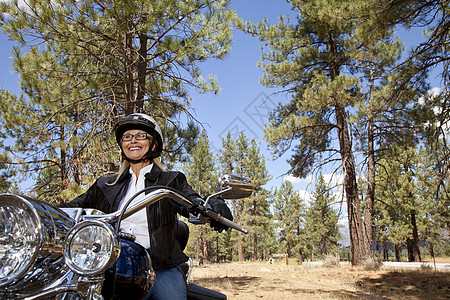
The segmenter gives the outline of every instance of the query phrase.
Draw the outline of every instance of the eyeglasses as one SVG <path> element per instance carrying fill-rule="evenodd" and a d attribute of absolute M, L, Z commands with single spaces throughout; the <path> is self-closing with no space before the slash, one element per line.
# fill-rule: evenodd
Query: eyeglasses
<path fill-rule="evenodd" d="M 133 137 L 137 140 L 141 140 L 150 139 L 154 138 L 150 135 L 149 134 L 140 132 L 141 133 L 134 134 L 136 135 L 130 134 L 128 133 L 123 135 L 121 139 L 123 141 L 130 141 L 134 138 Z"/>

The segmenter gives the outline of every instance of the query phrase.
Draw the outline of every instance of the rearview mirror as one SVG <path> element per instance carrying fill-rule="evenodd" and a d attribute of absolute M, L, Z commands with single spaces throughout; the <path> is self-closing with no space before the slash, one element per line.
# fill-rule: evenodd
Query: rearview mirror
<path fill-rule="evenodd" d="M 218 184 L 219 192 L 223 198 L 228 199 L 238 199 L 248 197 L 250 196 L 255 188 L 251 181 L 245 178 L 235 175 L 230 174 L 226 174 L 219 179 Z M 222 192 L 219 191 L 222 190 Z"/>

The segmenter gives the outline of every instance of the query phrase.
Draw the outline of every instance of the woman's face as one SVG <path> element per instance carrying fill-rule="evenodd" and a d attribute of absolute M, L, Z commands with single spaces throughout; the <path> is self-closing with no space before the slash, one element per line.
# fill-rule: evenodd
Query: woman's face
<path fill-rule="evenodd" d="M 133 138 L 129 141 L 123 141 L 122 139 L 122 148 L 125 155 L 130 159 L 134 160 L 138 160 L 148 153 L 150 146 L 152 136 L 146 135 L 150 137 L 150 139 L 137 140 L 136 137 L 131 137 Z M 139 133 L 147 134 L 145 133 L 147 132 L 141 130 L 133 129 L 134 130 L 129 130 L 125 132 L 123 136 L 131 134 L 131 135 L 135 135 Z"/>

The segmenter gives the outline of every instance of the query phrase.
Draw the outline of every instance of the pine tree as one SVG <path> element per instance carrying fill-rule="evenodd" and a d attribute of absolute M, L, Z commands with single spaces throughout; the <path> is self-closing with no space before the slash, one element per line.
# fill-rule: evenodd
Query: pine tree
<path fill-rule="evenodd" d="M 355 29 L 358 23 L 356 12 L 361 8 L 361 2 L 308 0 L 309 1 L 290 1 L 294 12 L 298 13 L 298 24 L 292 25 L 289 17 L 280 17 L 278 24 L 272 25 L 262 22 L 254 26 L 244 26 L 246 31 L 266 42 L 267 50 L 261 58 L 264 73 L 261 82 L 268 87 L 280 87 L 292 97 L 290 102 L 281 104 L 269 117 L 269 123 L 265 130 L 265 137 L 275 154 L 280 156 L 294 147 L 292 156 L 289 161 L 294 175 L 302 177 L 313 171 L 315 166 L 325 164 L 320 160 L 323 156 L 330 157 L 328 162 L 334 159 L 333 155 L 338 154 L 341 161 L 341 166 L 344 177 L 344 188 L 347 204 L 352 253 L 352 264 L 359 265 L 370 253 L 369 243 L 365 237 L 361 209 L 361 202 L 356 181 L 357 176 L 353 150 L 351 121 L 350 117 L 351 109 L 359 99 L 359 79 L 352 75 L 360 40 L 355 37 Z M 338 146 L 335 150 L 331 139 L 337 135 Z"/>
<path fill-rule="evenodd" d="M 389 150 L 391 145 L 402 143 L 413 146 L 418 137 L 418 123 L 413 118 L 415 106 L 413 104 L 418 94 L 423 93 L 427 85 L 423 82 L 419 85 L 414 86 L 407 83 L 402 83 L 402 89 L 399 93 L 399 83 L 407 69 L 405 65 L 400 73 L 398 65 L 402 53 L 403 45 L 398 39 L 393 40 L 391 31 L 368 34 L 361 28 L 356 34 L 362 35 L 360 48 L 358 49 L 357 70 L 363 74 L 360 78 L 361 83 L 369 88 L 361 89 L 359 100 L 355 105 L 357 112 L 353 118 L 356 129 L 353 134 L 358 138 L 359 145 L 354 148 L 368 157 L 362 161 L 367 161 L 367 171 L 366 182 L 360 182 L 368 187 L 362 186 L 361 190 L 366 189 L 364 204 L 364 233 L 368 242 L 373 241 L 373 221 L 376 183 L 376 162 L 383 153 Z"/>
<path fill-rule="evenodd" d="M 324 177 L 320 175 L 313 193 L 310 205 L 306 213 L 305 224 L 306 222 L 305 229 L 307 239 L 310 244 L 310 249 L 314 248 L 318 249 L 322 259 L 328 254 L 332 253 L 337 251 L 337 243 L 340 238 L 339 227 L 338 225 L 339 215 L 333 208 L 334 198 L 331 194 L 329 187 L 325 183 Z M 311 255 L 313 255 L 313 251 L 311 250 Z"/>
<path fill-rule="evenodd" d="M 192 153 L 185 165 L 185 170 L 188 181 L 193 188 L 195 190 L 201 195 L 205 196 L 215 192 L 215 184 L 218 179 L 217 171 L 215 165 L 215 160 L 209 146 L 209 140 L 205 132 L 203 131 L 199 139 L 197 144 L 193 149 Z M 207 234 L 208 230 L 207 226 L 200 226 L 200 228 L 194 228 L 191 225 L 192 232 L 191 236 L 197 237 L 195 247 L 197 250 L 197 258 L 200 264 L 204 264 L 204 260 L 209 260 L 209 253 L 207 245 Z"/>
<path fill-rule="evenodd" d="M 365 32 L 383 32 L 400 28 L 422 28 L 423 41 L 411 49 L 400 66 L 403 73 L 398 80 L 399 92 L 405 83 L 422 85 L 421 81 L 427 80 L 430 70 L 436 69 L 440 70 L 435 80 L 440 81 L 440 92 L 439 97 L 426 97 L 429 104 L 436 114 L 430 118 L 438 121 L 437 126 L 430 128 L 434 136 L 433 141 L 437 149 L 442 137 L 441 133 L 446 131 L 446 124 L 449 118 L 448 105 L 450 74 L 449 66 L 450 56 L 448 40 L 450 31 L 449 4 L 447 0 L 428 1 L 416 0 L 401 0 L 395 1 L 384 0 L 380 1 L 372 1 L 371 10 L 364 17 L 364 22 L 367 26 Z M 445 164 L 449 164 L 448 155 L 442 151 L 437 151 L 444 155 L 439 159 Z M 419 117 L 423 122 L 424 116 L 430 117 L 429 111 Z M 428 123 L 435 123 L 431 119 Z M 433 108 L 439 107 L 439 110 Z"/>
<path fill-rule="evenodd" d="M 10 191 L 11 185 L 11 180 L 14 175 L 9 167 L 11 163 L 11 159 L 8 153 L 10 150 L 8 146 L 6 146 L 6 141 L 7 133 L 4 129 L 4 122 L 0 116 L 0 149 L 6 149 L 0 152 L 0 193 L 6 193 Z M 0 91 L 0 103 L 3 103 L 2 94 L 7 92 L 5 91 Z"/>
<path fill-rule="evenodd" d="M 433 142 L 433 148 L 429 144 L 420 149 L 418 155 L 418 163 L 416 175 L 417 187 L 417 194 L 421 202 L 420 212 L 422 224 L 420 231 L 422 237 L 422 241 L 425 240 L 427 244 L 431 254 L 437 253 L 446 254 L 442 251 L 438 251 L 444 247 L 446 240 L 443 236 L 449 236 L 450 230 L 450 205 L 449 180 L 444 162 L 440 158 L 444 155 L 441 153 L 447 151 L 443 141 L 441 142 L 437 152 Z"/>
<path fill-rule="evenodd" d="M 236 141 L 231 138 L 231 134 L 229 132 L 226 137 L 222 141 L 222 145 L 218 159 L 220 163 L 220 168 L 224 174 L 235 174 L 240 175 L 238 168 L 239 163 L 237 145 Z M 232 242 L 235 247 L 237 247 L 238 258 L 239 262 L 244 260 L 244 256 L 243 239 L 241 235 L 232 232 L 231 235 Z M 234 220 L 234 222 L 240 226 L 242 226 L 241 206 L 240 205 L 239 200 L 232 199 L 232 205 Z"/>
<path fill-rule="evenodd" d="M 258 187 L 258 189 L 254 191 L 251 197 L 239 200 L 244 203 L 244 207 L 242 216 L 244 226 L 250 231 L 249 238 L 251 239 L 250 246 L 253 250 L 252 260 L 257 260 L 261 242 L 263 239 L 269 224 L 270 216 L 270 210 L 269 201 L 267 200 L 268 192 L 262 187 L 271 179 L 265 164 L 265 159 L 255 141 L 256 140 L 251 140 L 250 146 L 246 151 L 247 155 L 244 157 L 245 165 L 243 172 L 243 176 L 251 180 L 252 184 Z M 245 135 L 242 132 L 238 139 L 247 139 Z"/>
<path fill-rule="evenodd" d="M 436 67 L 442 67 L 442 78 L 443 96 L 448 90 L 448 84 L 450 79 L 449 62 L 450 58 L 448 54 L 449 46 L 448 44 L 450 28 L 450 21 L 449 16 L 450 12 L 448 8 L 449 4 L 447 0 L 424 1 L 420 0 L 400 0 L 396 1 L 385 0 L 381 1 L 373 1 L 372 4 L 373 9 L 372 14 L 366 14 L 365 17 L 369 25 L 367 30 L 374 32 L 378 32 L 402 26 L 406 28 L 416 27 L 425 28 L 424 32 L 425 40 L 415 47 L 411 53 L 406 57 L 406 61 L 412 62 L 416 67 L 416 74 L 413 75 L 426 76 L 429 69 Z M 412 80 L 413 76 L 408 79 Z"/>
<path fill-rule="evenodd" d="M 0 153 L 0 193 L 6 193 L 10 191 L 11 184 L 10 179 L 12 175 L 8 170 L 9 157 L 8 157 L 7 153 Z"/>
<path fill-rule="evenodd" d="M 222 142 L 222 147 L 219 159 L 223 172 L 234 174 L 250 179 L 254 185 L 259 187 L 250 198 L 233 200 L 234 221 L 239 225 L 250 230 L 249 238 L 247 239 L 240 233 L 232 232 L 233 239 L 237 248 L 238 260 L 242 261 L 251 255 L 252 259 L 257 259 L 258 255 L 258 250 L 261 249 L 260 243 L 264 238 L 265 231 L 269 226 L 269 216 L 270 218 L 269 205 L 267 199 L 267 191 L 261 187 L 271 179 L 265 166 L 265 160 L 264 156 L 260 154 L 259 148 L 254 140 L 251 140 L 249 146 L 248 139 L 242 131 L 236 140 L 232 140 L 230 132 Z M 247 252 L 246 249 L 253 249 Z"/>
<path fill-rule="evenodd" d="M 273 202 L 274 218 L 277 227 L 276 230 L 284 244 L 285 250 L 288 257 L 292 257 L 295 249 L 299 251 L 300 260 L 302 259 L 303 253 L 303 247 L 302 240 L 305 236 L 305 227 L 304 229 L 305 221 L 305 209 L 304 204 L 298 193 L 295 192 L 292 184 L 288 181 L 284 181 L 279 189 L 275 189 Z"/>
<path fill-rule="evenodd" d="M 13 49 L 14 69 L 20 74 L 23 95 L 5 95 L 5 125 L 10 131 L 10 138 L 16 139 L 15 155 L 23 158 L 22 163 L 28 164 L 33 172 L 43 171 L 36 186 L 39 193 L 50 184 L 54 185 L 54 196 L 63 202 L 62 191 L 73 188 L 75 194 L 90 183 L 92 178 L 104 174 L 106 164 L 118 161 L 120 157 L 111 134 L 114 125 L 121 116 L 134 112 L 146 112 L 154 116 L 169 133 L 176 131 L 182 137 L 175 146 L 167 141 L 166 148 L 176 156 L 193 131 L 186 130 L 175 121 L 179 114 L 183 112 L 189 116 L 187 109 L 189 102 L 188 90 L 192 88 L 202 92 L 218 92 L 216 79 L 202 76 L 199 66 L 209 58 L 223 58 L 229 50 L 231 39 L 231 23 L 235 16 L 234 11 L 227 9 L 228 0 L 183 1 L 121 1 L 117 2 L 91 1 L 76 2 L 39 0 L 21 4 L 14 1 L 1 2 L 0 27 L 13 39 L 21 43 L 22 48 Z"/>
<path fill-rule="evenodd" d="M 402 47 L 400 42 L 392 39 L 390 28 L 378 31 L 369 30 L 373 23 L 367 16 L 377 11 L 374 1 L 333 1 L 310 0 L 306 1 L 289 1 L 294 12 L 298 13 L 296 24 L 292 24 L 290 16 L 281 16 L 277 25 L 271 25 L 264 21 L 256 25 L 241 22 L 240 27 L 266 43 L 260 64 L 264 71 L 261 82 L 268 87 L 278 87 L 291 97 L 290 101 L 281 104 L 269 115 L 269 123 L 265 130 L 265 137 L 275 155 L 280 156 L 289 151 L 294 151 L 289 160 L 294 175 L 303 177 L 318 170 L 320 166 L 340 160 L 344 179 L 343 183 L 347 206 L 353 264 L 357 265 L 370 255 L 370 245 L 372 238 L 372 221 L 375 184 L 375 168 L 378 152 L 377 146 L 388 140 L 402 138 L 407 140 L 415 133 L 409 124 L 411 105 L 425 86 L 423 78 L 416 78 L 413 67 L 409 64 L 399 68 L 398 63 Z M 368 184 L 365 202 L 359 197 L 360 193 L 356 178 L 358 177 L 355 156 L 355 151 L 361 151 L 368 156 Z M 356 147 L 354 136 L 359 136 L 362 147 Z M 418 80 L 413 83 L 405 79 L 413 77 Z"/>
<path fill-rule="evenodd" d="M 421 201 L 417 194 L 416 175 L 415 177 L 417 161 L 416 149 L 397 146 L 392 152 L 392 157 L 381 160 L 379 169 L 380 175 L 377 180 L 377 185 L 380 187 L 377 192 L 377 209 L 379 217 L 376 224 L 386 229 L 385 235 L 398 247 L 401 243 L 405 242 L 407 247 L 409 261 L 420 261 L 419 231 L 422 226 L 422 221 L 421 214 L 423 213 Z"/>

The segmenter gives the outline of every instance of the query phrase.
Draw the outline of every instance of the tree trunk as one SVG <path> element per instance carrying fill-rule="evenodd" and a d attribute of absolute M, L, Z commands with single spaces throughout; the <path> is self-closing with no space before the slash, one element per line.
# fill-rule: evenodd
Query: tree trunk
<path fill-rule="evenodd" d="M 242 226 L 242 224 L 241 215 L 242 209 L 241 205 L 239 201 L 233 200 L 233 205 L 235 214 L 236 224 Z M 238 238 L 238 250 L 237 248 L 238 254 L 238 261 L 242 262 L 244 259 L 243 239 L 242 235 L 239 235 Z"/>
<path fill-rule="evenodd" d="M 299 263 L 302 264 L 303 262 L 303 252 L 301 247 L 299 247 Z"/>
<path fill-rule="evenodd" d="M 371 248 L 371 242 L 373 239 L 373 214 L 374 210 L 375 188 L 375 172 L 376 168 L 375 163 L 374 138 L 374 126 L 372 116 L 369 120 L 368 137 L 368 150 L 369 154 L 368 159 L 368 185 L 367 190 L 366 205 L 364 209 L 364 221 L 365 241 L 369 244 L 364 247 Z"/>
<path fill-rule="evenodd" d="M 286 252 L 288 257 L 291 257 L 291 242 L 289 241 L 287 241 L 287 245 Z"/>
<path fill-rule="evenodd" d="M 447 232 L 447 237 L 450 237 L 450 221 L 448 221 L 446 222 Z"/>
<path fill-rule="evenodd" d="M 374 210 L 375 188 L 375 178 L 376 168 L 375 164 L 374 125 L 374 120 L 371 108 L 369 111 L 368 124 L 368 185 L 367 190 L 366 205 L 364 209 L 364 231 L 366 235 L 364 240 L 368 243 L 365 247 L 371 250 L 371 243 L 373 239 L 373 216 Z M 373 71 L 371 68 L 370 73 L 370 96 L 369 103 L 373 103 L 373 93 L 376 91 L 374 86 L 375 82 Z"/>
<path fill-rule="evenodd" d="M 244 251 L 242 243 L 242 238 L 239 238 L 238 251 L 238 260 L 239 262 L 243 262 L 244 260 Z"/>
<path fill-rule="evenodd" d="M 370 254 L 366 237 L 363 226 L 361 210 L 356 181 L 356 173 L 347 122 L 345 109 L 339 105 L 335 105 L 336 119 L 338 130 L 338 137 L 340 145 L 341 158 L 344 172 L 344 189 L 347 200 L 348 219 L 352 257 L 352 265 L 360 265 Z"/>
<path fill-rule="evenodd" d="M 206 240 L 207 230 L 205 226 L 202 226 L 203 230 L 204 228 L 203 246 L 203 256 L 205 261 L 208 262 L 209 260 L 208 244 Z"/>
<path fill-rule="evenodd" d="M 63 189 L 66 189 L 68 186 L 67 161 L 66 163 L 66 159 L 67 153 L 65 149 L 66 148 L 61 147 L 60 150 L 60 174 L 61 182 Z M 65 129 L 63 125 L 60 125 L 60 140 L 64 145 L 65 143 Z"/>
<path fill-rule="evenodd" d="M 257 235 L 256 232 L 253 235 L 253 260 L 256 261 L 257 261 L 258 253 L 258 233 Z M 257 204 L 256 197 L 254 197 L 253 200 L 253 209 L 254 221 L 255 219 L 254 224 L 257 225 L 256 223 L 258 218 L 257 218 L 256 214 L 258 207 L 257 209 Z"/>
<path fill-rule="evenodd" d="M 124 71 L 123 85 L 124 87 L 124 98 L 125 114 L 128 115 L 136 112 L 135 103 L 133 97 L 133 71 L 132 64 L 133 60 L 132 53 L 133 55 L 132 36 L 130 33 L 126 33 L 124 39 Z"/>
<path fill-rule="evenodd" d="M 416 220 L 416 215 L 415 210 L 411 210 L 411 223 L 413 230 L 413 237 L 411 241 L 412 243 L 411 247 L 412 253 L 412 261 L 417 262 L 421 262 L 420 249 L 418 233 L 417 225 Z"/>
<path fill-rule="evenodd" d="M 400 251 L 400 247 L 398 243 L 394 243 L 394 249 L 396 262 L 400 262 L 401 260 Z"/>
<path fill-rule="evenodd" d="M 387 247 L 388 247 L 387 242 L 386 238 L 385 240 L 384 238 L 382 246 L 383 248 L 383 258 L 385 261 L 389 261 L 389 253 Z"/>
<path fill-rule="evenodd" d="M 139 35 L 140 46 L 139 51 L 137 71 L 138 73 L 138 80 L 137 91 L 136 104 L 137 111 L 143 111 L 144 107 L 144 98 L 146 90 L 147 55 L 147 49 L 148 37 L 144 32 Z"/>
<path fill-rule="evenodd" d="M 376 256 L 378 257 L 382 256 L 380 254 L 380 244 L 378 240 L 376 240 L 375 245 Z"/>
<path fill-rule="evenodd" d="M 200 233 L 197 239 L 197 260 L 199 261 L 199 265 L 203 265 L 204 263 L 204 251 L 203 253 L 204 245 L 203 247 L 204 242 L 205 228 L 204 226 L 201 226 L 200 231 Z"/>
<path fill-rule="evenodd" d="M 220 261 L 219 248 L 219 238 L 217 235 L 215 240 L 216 252 L 216 262 L 219 262 Z"/>
<path fill-rule="evenodd" d="M 253 260 L 256 261 L 257 261 L 258 247 L 258 241 L 257 236 L 255 233 L 253 236 L 253 250 L 254 248 L 253 255 Z"/>
<path fill-rule="evenodd" d="M 320 249 L 319 247 L 321 257 L 322 261 L 324 259 L 328 251 L 327 249 L 326 238 L 324 238 L 326 237 L 322 238 L 319 244 Z"/>

